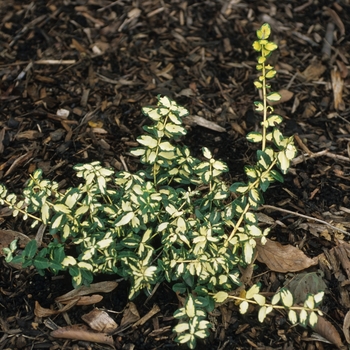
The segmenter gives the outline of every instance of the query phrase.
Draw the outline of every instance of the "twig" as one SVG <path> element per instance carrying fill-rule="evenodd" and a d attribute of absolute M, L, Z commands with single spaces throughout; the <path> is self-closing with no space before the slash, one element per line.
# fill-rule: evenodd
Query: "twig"
<path fill-rule="evenodd" d="M 334 28 L 335 26 L 333 22 L 329 22 L 327 25 L 326 33 L 322 49 L 322 54 L 323 54 L 325 58 L 329 58 L 331 55 L 331 49 L 333 42 L 333 36 Z"/>
<path fill-rule="evenodd" d="M 287 213 L 293 215 L 297 216 L 323 224 L 329 227 L 346 235 L 350 236 L 350 233 L 347 232 L 334 226 L 323 220 L 322 220 L 312 217 L 302 214 L 285 209 L 276 207 L 271 205 L 264 205 L 260 208 L 265 209 L 271 209 Z"/>
<path fill-rule="evenodd" d="M 315 153 L 312 153 L 311 155 L 307 153 L 301 155 L 297 157 L 292 160 L 293 165 L 296 165 L 308 159 L 315 158 L 325 155 L 328 151 L 328 149 Z"/>
<path fill-rule="evenodd" d="M 295 134 L 294 137 L 295 140 L 298 144 L 300 148 L 310 156 L 314 155 L 313 154 L 313 152 L 309 150 L 307 146 L 304 144 L 299 136 L 300 135 Z"/>

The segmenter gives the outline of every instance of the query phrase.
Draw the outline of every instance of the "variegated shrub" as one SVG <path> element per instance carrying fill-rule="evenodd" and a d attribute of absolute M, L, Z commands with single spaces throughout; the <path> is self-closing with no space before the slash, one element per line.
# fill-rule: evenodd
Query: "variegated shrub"
<path fill-rule="evenodd" d="M 141 159 L 142 170 L 133 173 L 106 168 L 97 162 L 76 165 L 74 169 L 82 180 L 79 186 L 60 191 L 56 182 L 43 179 L 41 170 L 34 171 L 21 197 L 7 193 L 5 186 L 0 185 L 0 202 L 13 209 L 13 216 L 23 213 L 23 219 L 33 219 L 33 226 L 39 223 L 46 225 L 53 240 L 46 247 L 38 251 L 35 240 L 28 244 L 22 255 L 13 257 L 14 243 L 7 249 L 8 259 L 20 262 L 25 266 L 34 265 L 42 274 L 47 268 L 55 273 L 68 269 L 75 287 L 92 282 L 94 275 L 102 273 L 117 274 L 130 281 L 130 299 L 142 291 L 150 294 L 157 283 L 166 281 L 171 284 L 174 291 L 185 296 L 185 304 L 173 315 L 180 320 L 174 330 L 178 333 L 176 340 L 193 348 L 196 344 L 196 338 L 204 338 L 208 336 L 211 324 L 207 319 L 207 313 L 213 310 L 216 302 L 223 302 L 228 299 L 235 299 L 242 314 L 247 311 L 249 303 L 259 306 L 258 318 L 261 322 L 275 308 L 287 308 L 290 321 L 315 324 L 317 317 L 317 306 L 321 301 L 323 293 L 308 296 L 304 306 L 295 306 L 290 291 L 281 289 L 269 304 L 260 293 L 260 285 L 253 285 L 247 292 L 243 291 L 238 295 L 231 293 L 240 286 L 241 269 L 252 263 L 257 238 L 263 243 L 269 231 L 260 229 L 255 211 L 263 202 L 263 194 L 274 180 L 282 181 L 291 160 L 297 153 L 292 138 L 285 138 L 276 126 L 283 121 L 281 117 L 273 113 L 273 108 L 267 102 L 279 100 L 280 96 L 277 92 L 270 92 L 270 86 L 267 81 L 275 76 L 276 71 L 265 61 L 277 45 L 269 41 L 270 27 L 265 23 L 257 32 L 258 39 L 253 46 L 259 54 L 257 69 L 261 74 L 255 82 L 255 87 L 262 92 L 262 101 L 255 102 L 256 111 L 262 113 L 261 132 L 251 132 L 247 137 L 249 141 L 263 144 L 256 154 L 257 163 L 244 168 L 248 182 L 227 185 L 220 176 L 229 169 L 224 162 L 214 159 L 209 149 L 203 147 L 203 155 L 200 160 L 192 156 L 189 149 L 177 140 L 187 134 L 181 120 L 189 112 L 168 98 L 158 96 L 158 105 L 143 108 L 143 113 L 152 123 L 144 127 L 145 133 L 137 139 L 140 146 L 130 152 Z M 72 245 L 77 248 L 72 254 Z"/>

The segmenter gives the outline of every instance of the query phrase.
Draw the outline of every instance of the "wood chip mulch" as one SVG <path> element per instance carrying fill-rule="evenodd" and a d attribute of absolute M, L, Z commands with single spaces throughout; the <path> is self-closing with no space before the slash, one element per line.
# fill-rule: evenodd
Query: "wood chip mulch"
<path fill-rule="evenodd" d="M 156 103 L 157 94 L 166 95 L 188 108 L 191 114 L 185 121 L 189 133 L 184 140 L 196 156 L 204 145 L 229 164 L 231 181 L 241 179 L 243 166 L 254 161 L 254 150 L 244 136 L 259 125 L 259 117 L 254 114 L 253 101 L 260 98 L 254 87 L 256 55 L 252 48 L 256 30 L 264 21 L 271 24 L 274 40 L 280 48 L 270 59 L 279 73 L 271 85 L 281 93 L 283 102 L 274 107 L 284 118 L 283 128 L 286 135 L 294 135 L 300 152 L 283 184 L 271 186 L 262 211 L 273 226 L 270 238 L 297 246 L 310 257 L 323 256 L 317 268 L 323 274 L 327 289 L 323 311 L 344 345 L 349 341 L 349 311 L 350 252 L 348 246 L 350 227 L 350 101 L 349 87 L 350 31 L 350 2 L 318 0 L 279 1 L 219 0 L 36 0 L 0 0 L 0 181 L 18 193 L 34 169 L 41 168 L 46 177 L 59 181 L 63 188 L 75 182 L 72 167 L 76 163 L 98 160 L 119 170 L 127 167 L 132 171 L 137 169 L 139 162 L 128 154 L 145 121 L 140 111 L 142 106 Z M 69 276 L 38 276 L 34 270 L 16 270 L 0 260 L 0 349 L 106 349 L 111 347 L 91 342 L 51 338 L 46 318 L 34 316 L 35 302 L 46 308 L 56 308 L 54 300 L 71 289 Z M 205 344 L 199 344 L 198 349 L 333 349 L 341 344 L 302 327 L 292 327 L 284 314 L 275 313 L 263 325 L 258 322 L 255 313 L 243 316 L 233 307 L 227 313 L 214 316 L 215 329 Z M 160 286 L 152 301 L 136 300 L 135 305 L 141 317 L 147 315 L 156 303 L 161 310 L 143 324 L 125 330 L 113 337 L 116 349 L 166 349 L 174 347 L 172 328 L 176 323 L 171 316 L 178 303 L 168 286 Z M 127 303 L 127 284 L 121 283 L 115 291 L 108 293 L 97 307 L 105 309 L 119 323 Z M 270 271 L 258 264 L 260 273 L 251 283 L 262 281 L 266 292 L 274 291 L 293 276 Z M 92 310 L 92 306 L 76 306 L 64 314 L 51 317 L 58 326 L 83 323 L 80 317 Z M 11 217 L 6 209 L 0 209 L 0 228 L 19 231 L 31 237 L 36 236 L 25 222 Z"/>

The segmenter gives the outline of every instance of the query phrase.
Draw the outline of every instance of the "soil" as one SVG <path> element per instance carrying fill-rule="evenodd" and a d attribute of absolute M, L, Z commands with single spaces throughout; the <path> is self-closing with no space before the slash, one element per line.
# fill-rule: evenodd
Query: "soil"
<path fill-rule="evenodd" d="M 273 41 L 280 47 L 270 58 L 278 73 L 271 85 L 283 96 L 283 103 L 275 105 L 275 111 L 285 118 L 282 127 L 284 135 L 295 135 L 299 153 L 283 183 L 271 186 L 261 211 L 273 221 L 270 239 L 300 248 L 309 258 L 318 257 L 320 262 L 309 271 L 321 271 L 327 287 L 322 309 L 328 323 L 322 332 L 291 325 L 285 313 L 275 313 L 262 324 L 257 321 L 256 310 L 240 316 L 237 306 L 231 305 L 229 320 L 217 315 L 215 328 L 208 339 L 198 344 L 197 349 L 334 349 L 349 341 L 349 322 L 346 317 L 350 306 L 349 290 L 350 268 L 348 243 L 350 232 L 350 125 L 349 114 L 350 2 L 317 0 L 304 1 L 194 0 L 64 0 L 48 1 L 7 0 L 0 2 L 0 179 L 12 191 L 19 193 L 29 176 L 37 168 L 43 169 L 45 177 L 59 181 L 63 188 L 76 183 L 72 168 L 74 164 L 97 160 L 118 170 L 126 164 L 131 171 L 137 170 L 139 163 L 128 151 L 142 131 L 145 118 L 141 113 L 141 107 L 156 104 L 158 93 L 172 98 L 191 112 L 185 122 L 188 133 L 183 140 L 197 157 L 204 146 L 229 165 L 230 173 L 225 180 L 233 182 L 244 179 L 243 166 L 254 162 L 255 148 L 244 139 L 247 133 L 259 127 L 259 116 L 254 113 L 253 101 L 260 98 L 254 86 L 256 54 L 252 48 L 256 30 L 265 22 L 271 23 Z M 96 307 L 107 311 L 119 325 L 129 303 L 127 283 L 122 281 L 114 291 L 103 294 L 103 301 L 94 305 L 73 307 L 65 313 L 47 317 L 38 317 L 34 312 L 38 302 L 43 308 L 56 309 L 55 299 L 72 289 L 69 276 L 38 275 L 34 269 L 17 270 L 0 258 L 0 349 L 111 349 L 96 342 L 53 338 L 50 334 L 49 320 L 62 327 L 84 323 L 80 317 Z M 133 302 L 142 318 L 157 304 L 161 310 L 143 325 L 129 328 L 113 336 L 115 349 L 154 349 L 185 348 L 174 343 L 175 334 L 171 330 L 177 324 L 172 315 L 180 303 L 168 284 L 160 285 L 151 300 L 142 295 Z M 258 261 L 253 283 L 262 282 L 266 293 L 276 290 L 295 274 L 274 272 Z M 31 238 L 36 234 L 27 222 L 12 218 L 4 207 L 0 212 L 0 229 L 19 231 Z M 117 280 L 119 276 L 98 276 L 94 282 Z"/>

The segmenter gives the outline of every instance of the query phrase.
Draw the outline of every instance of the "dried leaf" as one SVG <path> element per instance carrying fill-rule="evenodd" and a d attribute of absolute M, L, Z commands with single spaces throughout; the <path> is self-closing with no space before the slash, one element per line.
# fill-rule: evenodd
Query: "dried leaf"
<path fill-rule="evenodd" d="M 34 314 L 38 317 L 50 317 L 50 316 L 59 314 L 67 311 L 77 304 L 76 303 L 77 300 L 72 300 L 72 301 L 59 310 L 55 310 L 41 307 L 41 305 L 36 300 L 35 305 Z"/>
<path fill-rule="evenodd" d="M 196 125 L 198 125 L 215 131 L 220 132 L 226 132 L 226 129 L 222 127 L 215 123 L 205 119 L 205 118 L 198 116 L 194 115 L 196 116 L 190 116 L 183 118 L 183 120 L 184 124 L 191 125 L 191 126 Z"/>
<path fill-rule="evenodd" d="M 279 96 L 281 96 L 279 100 L 274 102 L 269 102 L 270 105 L 275 105 L 283 103 L 289 101 L 294 95 L 294 93 L 290 91 L 285 89 L 282 89 L 277 92 L 281 95 Z"/>
<path fill-rule="evenodd" d="M 130 302 L 124 312 L 123 317 L 121 321 L 121 326 L 125 326 L 125 325 L 133 323 L 139 320 L 140 318 L 140 316 L 137 309 L 135 304 L 132 302 Z"/>
<path fill-rule="evenodd" d="M 55 338 L 59 338 L 79 340 L 87 341 L 105 344 L 109 345 L 113 347 L 114 343 L 113 337 L 109 335 L 102 333 L 96 332 L 87 328 L 85 325 L 75 325 L 59 328 L 51 332 L 50 335 Z"/>
<path fill-rule="evenodd" d="M 320 291 L 324 291 L 327 287 L 323 280 L 323 273 L 320 269 L 319 272 L 315 272 L 307 273 L 306 272 L 298 274 L 288 285 L 288 289 L 293 293 L 295 305 L 304 302 L 306 298 L 308 293 L 316 294 Z"/>
<path fill-rule="evenodd" d="M 317 261 L 309 258 L 299 249 L 290 245 L 283 245 L 277 242 L 267 239 L 266 245 L 262 245 L 258 240 L 257 245 L 258 256 L 257 259 L 261 262 L 265 263 L 272 271 L 281 272 L 283 273 L 300 271 L 317 264 Z"/>
<path fill-rule="evenodd" d="M 335 345 L 339 348 L 340 348 L 344 347 L 343 342 L 342 344 L 341 338 L 338 332 L 334 326 L 327 320 L 324 318 L 320 316 L 318 316 L 318 320 L 316 324 L 312 329 L 327 340 Z"/>
<path fill-rule="evenodd" d="M 312 62 L 302 73 L 303 76 L 305 77 L 306 81 L 317 80 L 320 78 L 325 71 L 326 70 L 326 66 L 322 65 L 322 63 L 317 61 L 316 62 Z"/>
<path fill-rule="evenodd" d="M 75 301 L 76 299 L 76 305 L 92 305 L 102 301 L 103 297 L 101 295 L 95 294 L 94 295 L 88 296 L 79 296 L 66 300 L 61 301 L 62 304 L 67 304 L 74 300 Z"/>
<path fill-rule="evenodd" d="M 78 296 L 82 296 L 91 294 L 96 293 L 106 293 L 110 292 L 115 289 L 118 285 L 118 283 L 113 281 L 104 281 L 106 282 L 102 282 L 91 284 L 89 287 L 85 286 L 80 287 L 69 292 L 55 299 L 57 303 L 58 302 L 63 303 L 77 297 Z"/>
<path fill-rule="evenodd" d="M 117 328 L 118 326 L 114 320 L 109 316 L 107 312 L 97 309 L 93 310 L 87 314 L 83 315 L 82 318 L 93 330 L 110 334 L 114 332 Z"/>
<path fill-rule="evenodd" d="M 350 311 L 348 311 L 344 318 L 343 325 L 343 332 L 346 340 L 349 345 L 350 343 Z"/>

